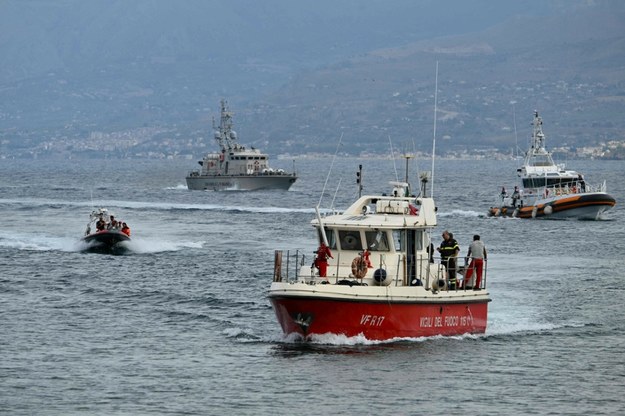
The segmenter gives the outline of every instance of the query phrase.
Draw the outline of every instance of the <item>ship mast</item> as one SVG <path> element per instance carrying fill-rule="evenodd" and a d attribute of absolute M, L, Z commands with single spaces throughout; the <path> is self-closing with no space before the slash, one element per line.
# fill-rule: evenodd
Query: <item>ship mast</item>
<path fill-rule="evenodd" d="M 542 130 L 542 126 L 543 122 L 537 110 L 534 111 L 533 129 L 530 148 L 526 154 L 525 165 L 530 166 L 548 166 L 555 165 L 550 152 L 545 149 L 545 136 Z"/>
<path fill-rule="evenodd" d="M 233 123 L 232 120 L 233 113 L 229 111 L 226 100 L 222 99 L 220 102 L 221 107 L 220 112 L 220 121 L 219 126 L 215 126 L 215 122 L 213 118 L 213 127 L 215 130 L 215 138 L 223 152 L 237 148 L 236 139 L 236 132 L 232 130 Z"/>
<path fill-rule="evenodd" d="M 539 115 L 537 110 L 535 110 L 533 125 L 532 144 L 532 148 L 535 151 L 545 151 L 545 136 L 542 130 L 542 119 Z"/>

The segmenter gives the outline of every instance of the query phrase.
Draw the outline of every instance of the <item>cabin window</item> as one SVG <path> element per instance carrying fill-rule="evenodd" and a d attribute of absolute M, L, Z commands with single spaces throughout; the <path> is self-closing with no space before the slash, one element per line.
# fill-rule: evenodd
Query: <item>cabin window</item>
<path fill-rule="evenodd" d="M 394 248 L 396 252 L 401 252 L 405 251 L 405 233 L 401 230 L 393 230 L 393 234 Z"/>
<path fill-rule="evenodd" d="M 424 234 L 422 230 L 416 230 L 415 237 L 415 247 L 417 251 L 419 251 L 423 250 L 424 246 L 423 242 L 424 238 Z"/>
<path fill-rule="evenodd" d="M 342 250 L 358 250 L 356 251 L 362 250 L 362 243 L 360 235 L 358 231 L 339 230 L 339 235 L 340 245 Z"/>
<path fill-rule="evenodd" d="M 523 186 L 526 188 L 536 188 L 546 186 L 551 187 L 560 185 L 561 186 L 572 185 L 579 181 L 575 178 L 563 178 L 555 177 L 557 178 L 542 176 L 544 177 L 529 178 L 523 180 Z"/>
<path fill-rule="evenodd" d="M 330 229 L 331 228 L 324 227 L 325 232 L 327 240 L 328 240 L 328 247 L 331 249 L 335 249 L 337 248 L 337 244 L 335 235 L 334 230 Z M 320 242 L 323 241 L 323 237 L 320 231 L 318 229 L 318 237 Z"/>
<path fill-rule="evenodd" d="M 405 252 L 407 246 L 406 231 L 402 230 L 393 230 L 393 237 L 394 247 L 395 251 L 400 252 Z M 410 234 L 412 239 L 414 237 L 414 242 L 409 245 L 418 251 L 423 250 L 424 246 L 424 232 L 421 230 L 416 230 Z"/>
<path fill-rule="evenodd" d="M 376 231 L 366 231 L 365 234 L 367 245 L 368 250 L 373 251 L 389 251 L 389 246 L 386 232 L 378 230 Z"/>

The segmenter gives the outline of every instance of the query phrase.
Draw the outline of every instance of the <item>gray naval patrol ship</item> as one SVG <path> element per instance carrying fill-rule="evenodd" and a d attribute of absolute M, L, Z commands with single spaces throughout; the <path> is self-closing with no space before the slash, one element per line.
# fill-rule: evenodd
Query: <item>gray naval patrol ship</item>
<path fill-rule="evenodd" d="M 221 100 L 221 114 L 219 126 L 214 126 L 216 139 L 221 149 L 221 153 L 209 153 L 199 162 L 201 169 L 190 172 L 186 177 L 187 188 L 191 190 L 242 190 L 281 189 L 288 190 L 296 180 L 297 176 L 295 172 L 291 173 L 286 172 L 282 169 L 274 169 L 269 166 L 268 155 L 254 148 L 248 149 L 237 142 L 237 134 L 232 128 L 232 115 L 225 100 Z"/>

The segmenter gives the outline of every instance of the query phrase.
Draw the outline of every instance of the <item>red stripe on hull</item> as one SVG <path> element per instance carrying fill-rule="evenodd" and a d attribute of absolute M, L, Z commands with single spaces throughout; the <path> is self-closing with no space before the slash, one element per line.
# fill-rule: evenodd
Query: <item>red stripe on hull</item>
<path fill-rule="evenodd" d="M 470 333 L 485 333 L 487 321 L 487 301 L 471 303 L 397 303 L 345 301 L 328 299 L 312 299 L 272 297 L 271 301 L 278 320 L 285 334 L 298 333 L 304 336 L 317 335 L 329 333 L 353 337 L 361 334 L 369 340 L 387 340 L 395 338 L 410 338 L 443 335 L 449 336 Z"/>

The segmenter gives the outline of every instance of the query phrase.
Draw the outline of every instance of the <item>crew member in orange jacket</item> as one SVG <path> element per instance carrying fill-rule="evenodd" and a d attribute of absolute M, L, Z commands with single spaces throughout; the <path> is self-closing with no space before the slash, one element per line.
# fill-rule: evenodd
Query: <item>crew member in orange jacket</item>
<path fill-rule="evenodd" d="M 130 229 L 126 223 L 124 222 L 122 225 L 122 227 L 121 232 L 125 234 L 129 237 L 130 237 L 130 233 L 131 233 Z"/>
<path fill-rule="evenodd" d="M 319 277 L 327 277 L 327 261 L 328 257 L 333 258 L 332 254 L 329 248 L 324 242 L 322 242 L 316 252 L 316 257 L 314 263 L 315 267 L 317 267 L 319 271 Z"/>

